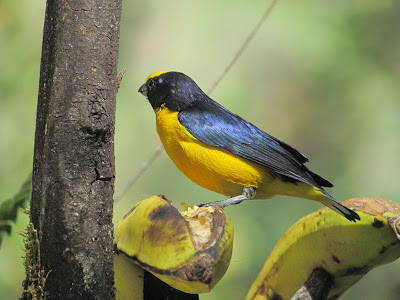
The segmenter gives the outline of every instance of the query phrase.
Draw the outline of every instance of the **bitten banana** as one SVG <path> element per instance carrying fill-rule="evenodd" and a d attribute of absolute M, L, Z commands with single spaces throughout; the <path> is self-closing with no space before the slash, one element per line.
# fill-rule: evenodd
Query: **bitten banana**
<path fill-rule="evenodd" d="M 136 205 L 118 224 L 115 230 L 114 243 L 116 247 L 116 255 L 128 257 L 130 262 L 134 262 L 174 288 L 187 293 L 197 294 L 209 292 L 224 275 L 229 265 L 232 253 L 234 229 L 230 220 L 222 209 L 218 207 L 208 207 L 194 208 L 188 207 L 186 211 L 179 213 L 164 196 L 152 196 Z M 115 269 L 117 295 L 122 296 L 126 280 L 129 275 L 116 274 L 120 271 Z"/>
<path fill-rule="evenodd" d="M 266 261 L 260 273 L 249 291 L 246 299 L 290 299 L 297 290 L 301 287 L 313 270 L 322 268 L 332 276 L 334 283 L 329 290 L 328 299 L 336 299 L 350 287 L 358 281 L 373 268 L 393 261 L 400 257 L 400 205 L 382 199 L 372 198 L 355 198 L 343 202 L 343 204 L 355 210 L 362 219 L 358 223 L 349 222 L 331 210 L 323 209 L 309 215 L 301 219 L 289 229 L 277 244 Z"/>

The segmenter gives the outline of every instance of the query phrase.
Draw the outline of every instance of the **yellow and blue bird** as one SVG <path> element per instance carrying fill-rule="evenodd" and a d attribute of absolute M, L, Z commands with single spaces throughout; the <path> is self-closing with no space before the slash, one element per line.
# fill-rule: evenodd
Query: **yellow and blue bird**
<path fill-rule="evenodd" d="M 266 133 L 254 125 L 233 113 L 207 96 L 191 78 L 180 72 L 162 71 L 150 75 L 139 89 L 140 93 L 147 97 L 156 115 L 156 125 L 159 136 L 168 155 L 179 169 L 191 180 L 197 184 L 212 191 L 231 197 L 225 200 L 209 203 L 204 205 L 217 205 L 223 207 L 250 199 L 267 199 L 277 195 L 282 195 L 303 198 L 320 202 L 352 221 L 361 219 L 358 214 L 341 204 L 325 191 L 323 187 L 333 187 L 330 182 L 308 169 L 304 164 L 308 161 L 307 157 L 294 148 L 282 141 Z"/>

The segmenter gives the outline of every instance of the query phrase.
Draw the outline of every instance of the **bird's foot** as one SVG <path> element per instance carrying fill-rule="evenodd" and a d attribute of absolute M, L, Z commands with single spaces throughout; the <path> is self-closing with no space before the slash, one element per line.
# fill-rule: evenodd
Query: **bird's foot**
<path fill-rule="evenodd" d="M 241 203 L 242 201 L 252 199 L 256 194 L 256 188 L 252 187 L 245 187 L 242 194 L 231 198 L 219 201 L 212 202 L 199 205 L 199 207 L 217 206 L 222 208 L 226 207 L 230 205 L 235 205 Z"/>

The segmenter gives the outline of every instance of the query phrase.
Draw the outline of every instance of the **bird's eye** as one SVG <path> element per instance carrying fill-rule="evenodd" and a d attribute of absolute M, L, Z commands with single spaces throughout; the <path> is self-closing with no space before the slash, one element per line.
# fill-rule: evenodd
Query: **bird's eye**
<path fill-rule="evenodd" d="M 155 83 L 152 77 L 151 79 L 149 79 L 147 84 L 150 89 L 154 87 Z"/>

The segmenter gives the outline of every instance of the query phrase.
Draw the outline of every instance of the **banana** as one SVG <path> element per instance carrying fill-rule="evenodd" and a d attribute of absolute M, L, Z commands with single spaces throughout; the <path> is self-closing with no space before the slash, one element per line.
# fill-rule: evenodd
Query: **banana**
<path fill-rule="evenodd" d="M 114 255 L 114 276 L 116 291 L 116 300 L 143 300 L 144 274 L 144 270 L 140 266 L 136 264 L 125 255 L 121 252 L 116 252 Z"/>
<path fill-rule="evenodd" d="M 218 207 L 186 207 L 186 211 L 179 213 L 164 196 L 153 196 L 138 203 L 117 225 L 114 234 L 114 242 L 116 250 L 115 256 L 124 256 L 124 260 L 118 258 L 114 266 L 116 286 L 118 299 L 124 299 L 123 295 L 131 292 L 126 287 L 130 280 L 130 274 L 140 282 L 140 275 L 135 271 L 125 271 L 121 269 L 130 269 L 129 264 L 135 263 L 172 287 L 187 293 L 196 294 L 209 292 L 224 275 L 229 265 L 232 253 L 234 231 L 232 223 L 223 210 Z"/>
<path fill-rule="evenodd" d="M 350 222 L 330 209 L 321 209 L 301 219 L 289 229 L 277 244 L 266 261 L 260 273 L 247 294 L 247 300 L 254 299 L 290 299 L 305 282 L 313 271 L 323 269 L 333 278 L 333 283 L 329 290 L 328 299 L 336 299 L 372 269 L 395 260 L 400 257 L 400 205 L 379 198 L 355 198 L 342 202 L 346 206 L 355 210 L 362 219 L 356 223 Z"/>

